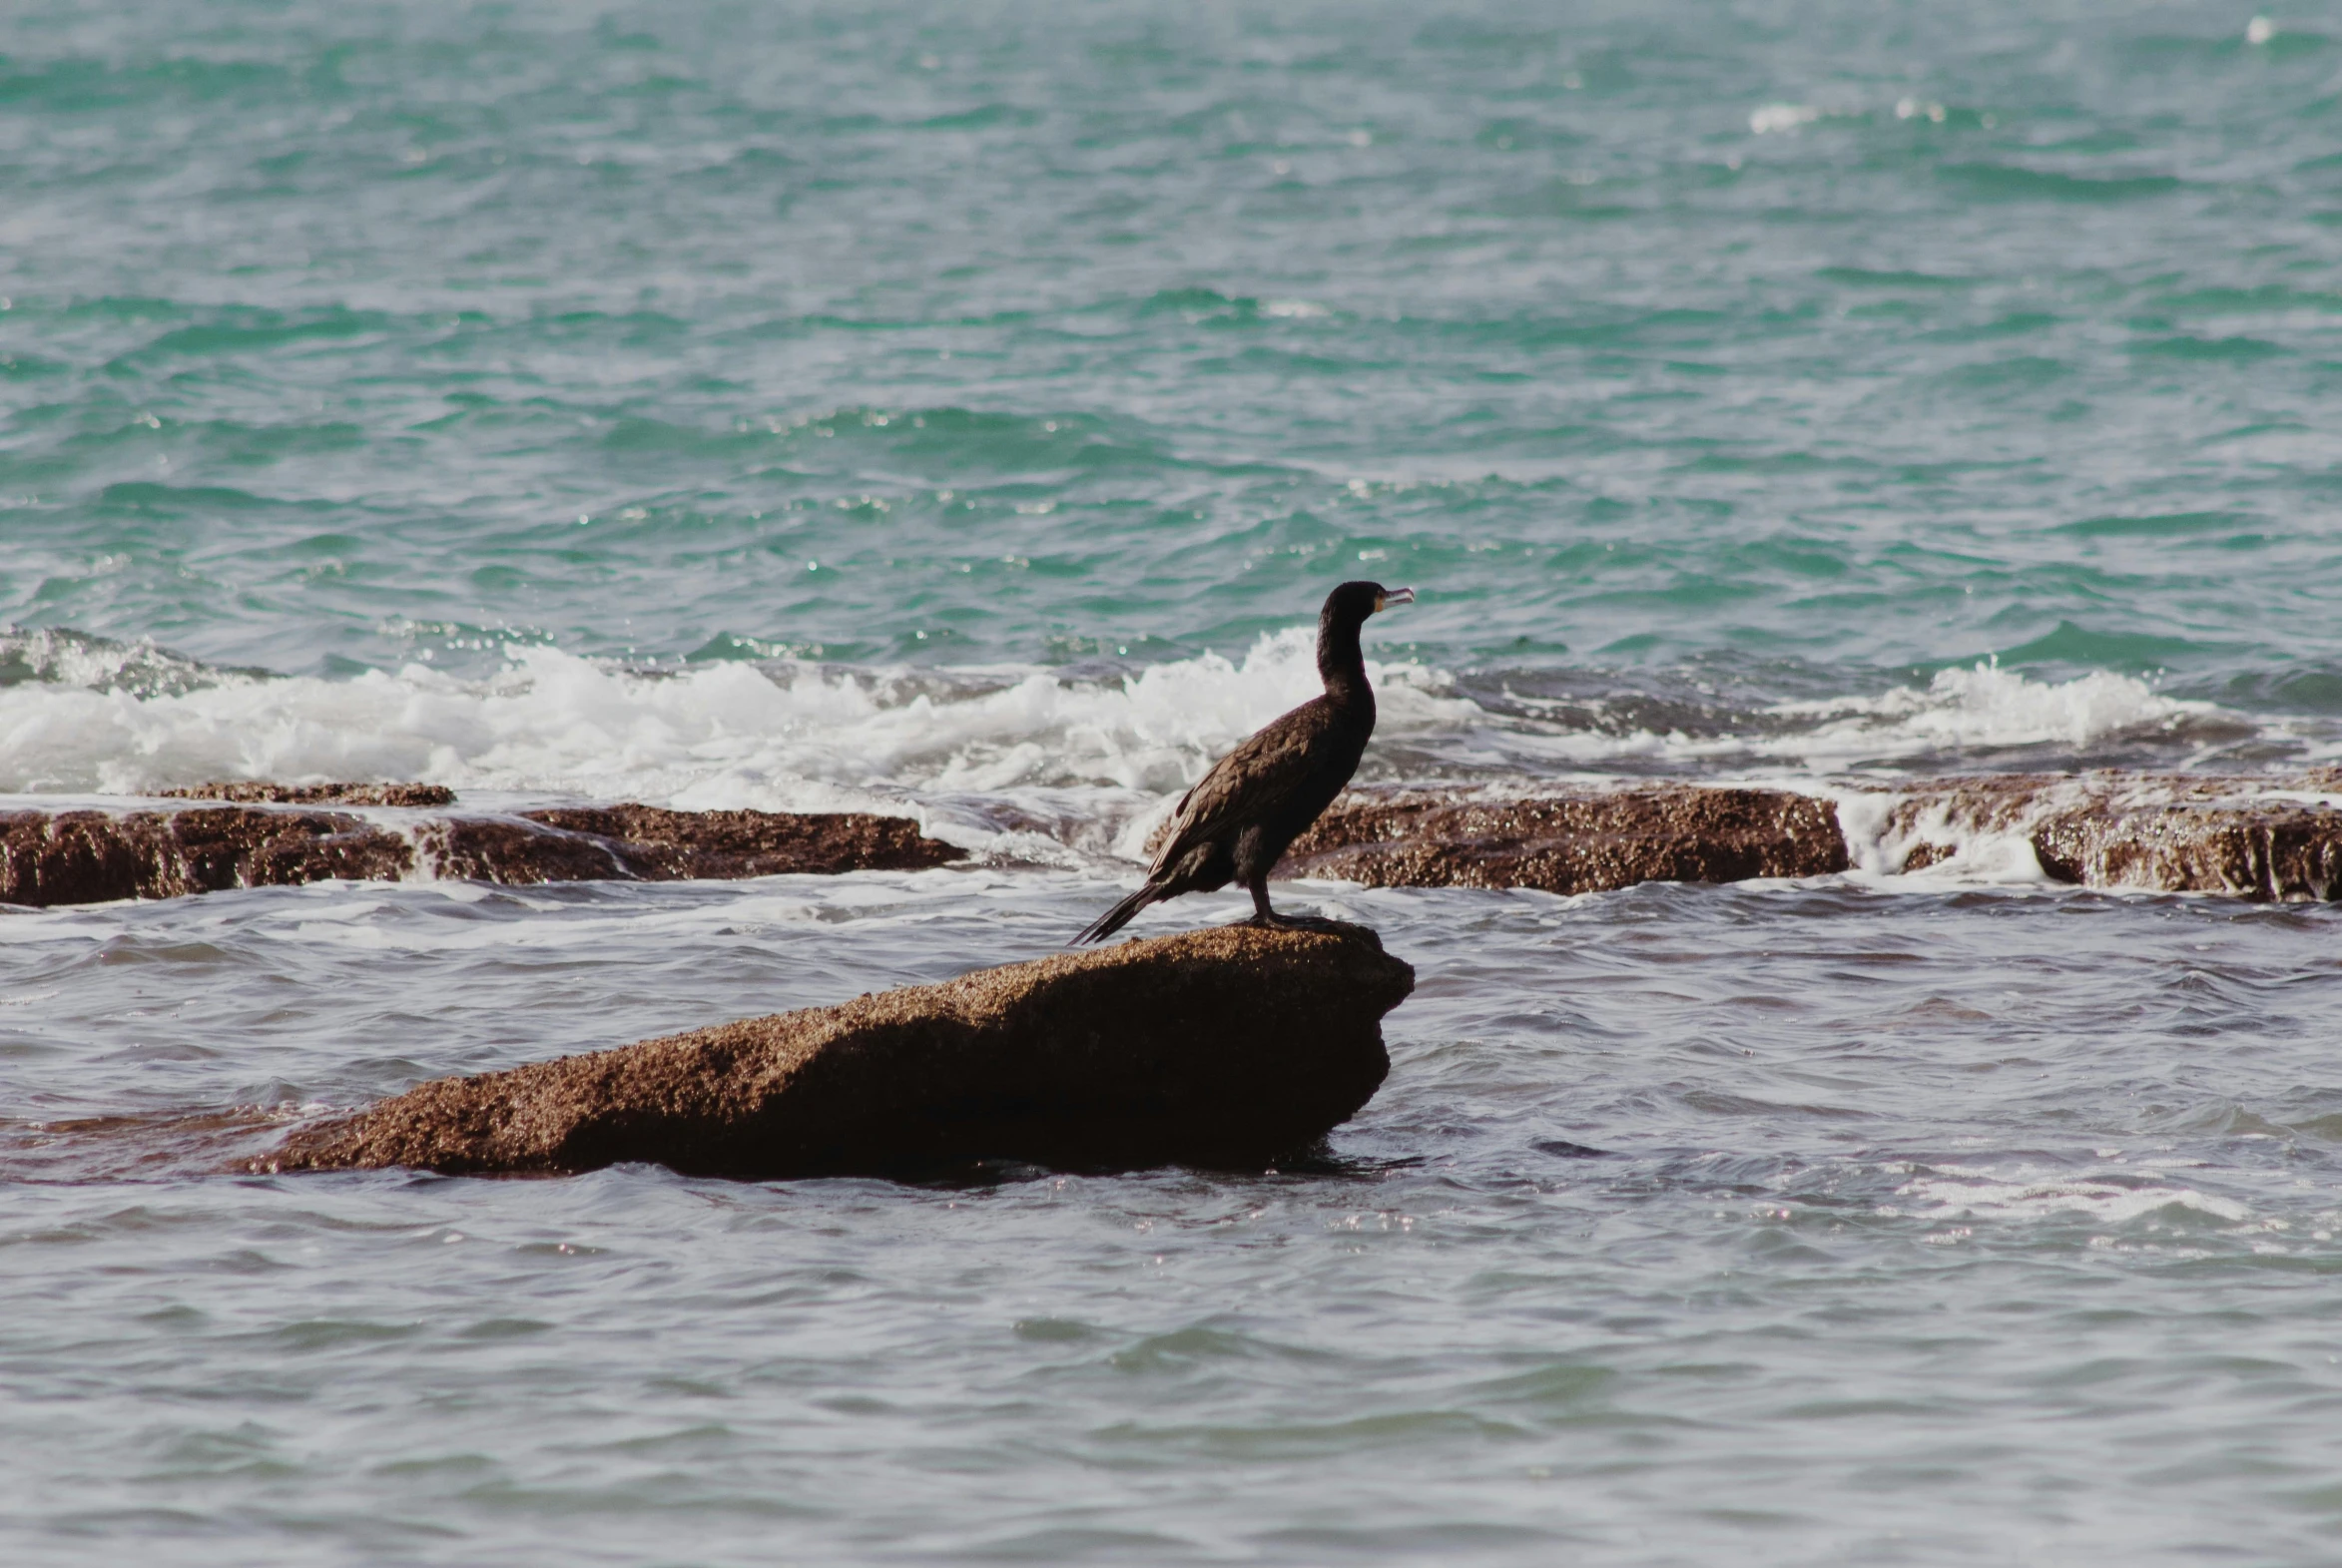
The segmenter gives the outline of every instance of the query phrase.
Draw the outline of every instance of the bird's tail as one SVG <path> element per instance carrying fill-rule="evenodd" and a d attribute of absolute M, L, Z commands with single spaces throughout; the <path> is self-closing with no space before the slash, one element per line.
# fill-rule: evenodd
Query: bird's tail
<path fill-rule="evenodd" d="M 1072 939 L 1067 945 L 1080 945 L 1103 940 L 1124 926 L 1142 909 L 1164 897 L 1163 889 L 1150 882 L 1124 898 Z"/>

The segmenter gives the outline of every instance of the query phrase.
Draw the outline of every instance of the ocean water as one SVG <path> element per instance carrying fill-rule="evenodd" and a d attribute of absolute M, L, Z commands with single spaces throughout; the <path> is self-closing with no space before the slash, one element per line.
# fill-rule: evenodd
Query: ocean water
<path fill-rule="evenodd" d="M 335 885 L 0 915 L 0 1557 L 30 1564 L 964 1562 L 2315 1563 L 2342 1555 L 2342 970 L 2326 910 L 2062 890 L 2005 852 L 1917 874 L 1552 896 L 1290 883 L 1279 901 L 1367 920 L 1420 969 L 1383 1094 L 1315 1160 L 1264 1175 L 978 1171 L 946 1184 L 693 1182 L 646 1167 L 540 1182 L 216 1175 L 290 1123 L 419 1082 L 1047 953 L 1127 885 L 1148 827 L 1221 749 L 1314 688 L 1308 628 L 1328 586 L 1367 575 L 1422 596 L 1368 630 L 1383 716 L 1368 779 L 1505 788 L 1636 776 L 1870 786 L 1944 772 L 2119 766 L 2251 774 L 2342 761 L 2342 13 L 2332 6 L 2035 5 L 613 5 L 23 0 L 0 25 L 0 804 L 120 796 L 217 778 L 437 780 L 474 798 L 903 810 L 976 855 L 938 872 L 656 886 Z M 1140 933 L 1239 913 L 1219 896 L 1149 912 Z"/>

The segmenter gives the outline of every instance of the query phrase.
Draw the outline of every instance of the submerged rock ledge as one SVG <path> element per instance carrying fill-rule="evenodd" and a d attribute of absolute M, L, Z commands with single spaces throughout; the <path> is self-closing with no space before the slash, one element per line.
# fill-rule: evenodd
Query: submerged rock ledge
<path fill-rule="evenodd" d="M 394 880 L 418 874 L 516 884 L 593 879 L 662 880 L 747 877 L 781 873 L 923 868 L 964 858 L 964 849 L 922 836 L 911 819 L 868 814 L 669 810 L 637 804 L 528 810 L 507 815 L 419 817 L 390 823 L 344 812 L 239 804 L 138 810 L 0 811 L 0 903 L 41 906 L 160 897 L 334 878 Z M 419 786 L 257 786 L 247 798 L 407 805 L 391 792 Z M 423 795 L 419 804 L 444 804 L 440 796 Z"/>
<path fill-rule="evenodd" d="M 248 1168 L 260 1172 L 407 1167 L 449 1173 L 567 1173 L 640 1160 L 690 1174 L 753 1178 L 915 1173 L 990 1158 L 1069 1168 L 1130 1169 L 1168 1163 L 1257 1167 L 1314 1143 L 1370 1100 L 1389 1070 L 1379 1022 L 1413 990 L 1414 972 L 1362 926 L 1322 932 L 1228 926 L 979 971 L 939 985 L 913 987 L 479 1076 L 434 1080 L 344 1120 L 302 1131 Z"/>

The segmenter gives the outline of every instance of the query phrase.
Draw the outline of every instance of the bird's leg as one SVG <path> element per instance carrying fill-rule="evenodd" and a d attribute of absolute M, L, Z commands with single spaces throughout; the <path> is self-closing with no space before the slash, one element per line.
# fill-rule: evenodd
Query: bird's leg
<path fill-rule="evenodd" d="M 1255 906 L 1255 914 L 1244 923 L 1271 929 L 1293 929 L 1338 932 L 1351 929 L 1342 922 L 1317 917 L 1282 915 L 1275 912 L 1269 904 L 1266 873 L 1261 872 L 1248 879 L 1247 885 L 1252 894 Z"/>

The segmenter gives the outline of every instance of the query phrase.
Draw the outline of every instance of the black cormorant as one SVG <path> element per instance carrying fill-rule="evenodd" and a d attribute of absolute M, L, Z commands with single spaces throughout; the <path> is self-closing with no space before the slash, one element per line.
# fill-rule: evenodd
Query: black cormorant
<path fill-rule="evenodd" d="M 1320 614 L 1317 661 L 1325 693 L 1273 721 L 1220 760 L 1179 802 L 1143 885 L 1073 939 L 1075 944 L 1103 940 L 1147 906 L 1190 892 L 1215 890 L 1237 880 L 1250 890 L 1256 908 L 1251 923 L 1273 926 L 1310 923 L 1275 914 L 1269 903 L 1266 878 L 1287 847 L 1330 803 L 1352 777 L 1375 725 L 1376 707 L 1358 640 L 1365 619 L 1389 605 L 1413 603 L 1413 590 L 1356 581 L 1343 583 L 1329 595 Z"/>

